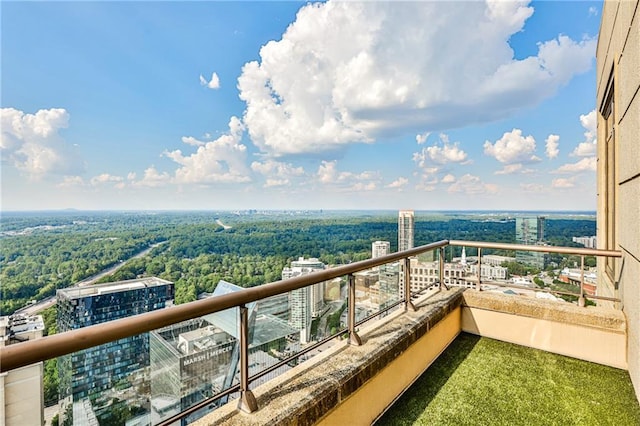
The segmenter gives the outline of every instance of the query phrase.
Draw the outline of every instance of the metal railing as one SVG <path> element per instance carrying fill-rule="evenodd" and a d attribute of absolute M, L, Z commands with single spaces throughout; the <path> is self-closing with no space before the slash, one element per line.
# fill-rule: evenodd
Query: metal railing
<path fill-rule="evenodd" d="M 578 255 L 581 259 L 580 286 L 578 298 L 578 305 L 584 307 L 587 299 L 584 288 L 585 280 L 584 273 L 586 256 L 622 257 L 622 252 L 613 250 L 605 250 L 581 248 L 557 247 L 540 245 L 540 246 L 503 243 L 497 243 L 470 241 L 450 240 L 448 245 L 453 246 L 472 247 L 478 249 L 477 261 L 478 265 L 482 264 L 482 249 L 506 250 L 513 251 L 526 251 L 573 255 Z M 538 288 L 534 290 L 553 294 L 572 295 L 572 293 L 544 288 Z M 619 298 L 614 298 L 596 295 L 589 295 L 590 299 L 618 302 Z M 481 290 L 482 280 L 481 267 L 479 265 L 476 277 L 476 286 L 477 290 Z M 520 286 L 506 283 L 492 283 L 495 285 L 503 287 L 524 288 Z"/>
<path fill-rule="evenodd" d="M 410 283 L 411 279 L 411 257 L 434 250 L 439 252 L 437 285 L 441 287 L 444 283 L 445 247 L 450 246 L 474 247 L 478 249 L 478 265 L 481 264 L 482 249 L 517 250 L 576 255 L 582 256 L 581 268 L 580 304 L 584 307 L 584 256 L 621 257 L 621 252 L 617 251 L 546 246 L 536 246 L 468 241 L 454 241 L 442 240 L 437 242 L 376 258 L 352 263 L 231 293 L 86 327 L 0 348 L 0 373 L 118 340 L 238 306 L 240 313 L 240 383 L 213 396 L 165 420 L 160 424 L 170 424 L 193 413 L 226 395 L 235 392 L 240 392 L 238 407 L 241 411 L 250 412 L 257 410 L 257 402 L 249 387 L 251 382 L 338 336 L 348 334 L 348 342 L 352 345 L 361 345 L 362 341 L 356 330 L 357 326 L 401 304 L 407 309 L 416 310 L 411 301 Z M 347 328 L 336 333 L 304 349 L 257 374 L 250 377 L 248 363 L 248 325 L 247 304 L 343 276 L 348 276 L 348 296 Z M 404 261 L 400 271 L 403 275 L 403 298 L 361 321 L 355 322 L 355 273 L 397 261 Z M 619 301 L 618 299 L 596 296 L 589 296 L 595 299 Z M 479 266 L 477 289 L 481 289 L 481 270 Z"/>

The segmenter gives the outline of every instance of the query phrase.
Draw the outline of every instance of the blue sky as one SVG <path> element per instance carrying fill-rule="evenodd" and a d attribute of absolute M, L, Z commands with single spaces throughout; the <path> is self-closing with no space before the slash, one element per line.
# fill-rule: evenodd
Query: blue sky
<path fill-rule="evenodd" d="M 3 2 L 1 12 L 2 210 L 87 209 L 345 209 L 594 210 L 596 202 L 595 155 L 595 52 L 602 2 L 330 2 L 323 3 L 269 2 Z"/>

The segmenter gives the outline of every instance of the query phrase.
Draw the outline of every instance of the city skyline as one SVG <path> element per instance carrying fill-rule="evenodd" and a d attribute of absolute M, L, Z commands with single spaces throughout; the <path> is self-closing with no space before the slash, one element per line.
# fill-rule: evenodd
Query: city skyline
<path fill-rule="evenodd" d="M 595 210 L 595 50 L 602 2 L 446 3 L 442 2 L 388 3 L 331 3 L 138 2 L 4 3 L 2 21 L 2 210 L 86 209 L 91 210 L 379 209 L 452 210 Z"/>

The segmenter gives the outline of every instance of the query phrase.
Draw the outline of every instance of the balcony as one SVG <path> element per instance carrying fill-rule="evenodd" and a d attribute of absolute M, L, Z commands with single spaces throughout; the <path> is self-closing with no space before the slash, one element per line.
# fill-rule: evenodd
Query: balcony
<path fill-rule="evenodd" d="M 640 423 L 640 410 L 626 371 L 466 333 L 461 333 L 429 368 L 377 422 L 376 426 L 392 426 L 418 424 L 449 425 L 473 424 L 498 425 L 578 424 L 591 425 L 606 424 L 635 425 Z"/>
<path fill-rule="evenodd" d="M 0 369 L 4 372 L 107 343 L 233 309 L 237 328 L 239 380 L 218 385 L 217 393 L 205 392 L 186 407 L 178 407 L 169 400 L 152 424 L 178 424 L 185 418 L 194 424 L 315 424 L 368 424 L 376 420 L 447 348 L 461 334 L 482 336 L 596 363 L 623 370 L 627 368 L 627 323 L 623 312 L 612 308 L 618 299 L 586 294 L 583 278 L 576 288 L 576 303 L 555 302 L 531 297 L 520 297 L 487 290 L 504 284 L 487 286 L 480 273 L 472 280 L 471 288 L 448 287 L 444 272 L 445 249 L 450 246 L 476 247 L 478 264 L 485 249 L 523 250 L 578 255 L 584 268 L 585 256 L 620 257 L 620 252 L 556 247 L 526 246 L 463 241 L 441 241 L 413 249 L 211 298 L 109 322 L 2 348 Z M 341 277 L 345 278 L 348 304 L 346 308 L 347 326 L 313 344 L 306 345 L 292 354 L 284 353 L 277 362 L 256 367 L 255 353 L 251 353 L 250 311 L 253 302 Z M 399 263 L 396 275 L 396 293 L 379 304 L 380 309 L 358 316 L 355 273 Z M 411 295 L 411 258 L 430 252 L 437 253 L 438 280 L 419 295 Z M 315 352 L 321 353 L 297 365 L 297 359 Z M 274 379 L 264 382 L 273 372 L 288 370 Z M 515 286 L 515 291 L 549 291 Z M 589 301 L 597 301 L 605 306 L 587 306 Z M 631 415 L 639 415 L 636 400 Z M 219 402 L 234 396 L 238 397 L 225 404 Z M 210 413 L 202 415 L 216 405 L 222 405 Z M 232 348 L 219 353 L 235 353 Z"/>

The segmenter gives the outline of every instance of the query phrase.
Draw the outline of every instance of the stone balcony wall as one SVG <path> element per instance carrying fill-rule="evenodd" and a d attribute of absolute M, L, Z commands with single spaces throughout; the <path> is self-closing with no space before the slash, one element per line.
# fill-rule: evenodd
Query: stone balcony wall
<path fill-rule="evenodd" d="M 253 390 L 260 409 L 254 413 L 248 414 L 237 411 L 237 401 L 232 401 L 196 422 L 197 426 L 218 424 L 233 425 L 334 425 L 338 424 L 369 425 L 374 421 L 418 378 L 461 331 L 626 369 L 626 321 L 623 313 L 616 310 L 593 307 L 581 308 L 569 303 L 555 302 L 501 294 L 456 288 L 439 292 L 416 304 L 417 311 L 397 312 L 358 331 L 363 340 L 363 346 L 349 346 L 346 340 L 279 377 Z"/>
<path fill-rule="evenodd" d="M 573 304 L 488 292 L 466 291 L 463 296 L 462 323 L 462 330 L 469 333 L 530 347 L 575 358 L 623 369 L 627 369 L 627 321 L 622 311 L 611 308 L 590 307 L 579 307 Z"/>
<path fill-rule="evenodd" d="M 370 424 L 426 369 L 460 332 L 460 311 L 463 289 L 454 289 L 440 292 L 417 304 L 417 312 L 395 312 L 373 327 L 360 329 L 359 334 L 363 340 L 363 346 L 350 346 L 344 341 L 277 378 L 253 390 L 260 408 L 257 412 L 248 414 L 236 410 L 237 401 L 232 401 L 193 424 L 198 425 L 224 424 L 235 425 L 257 425 L 276 424 L 280 425 L 345 424 Z"/>

